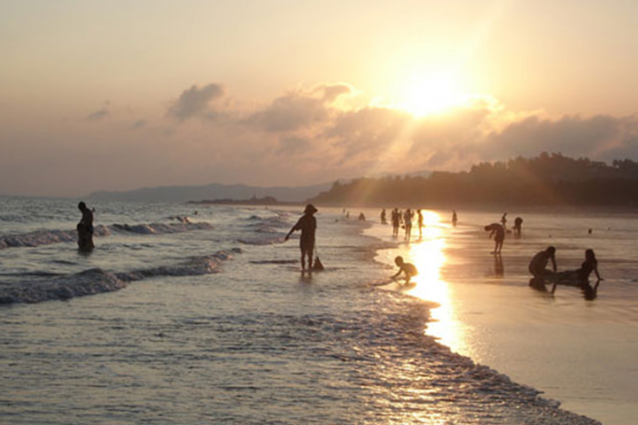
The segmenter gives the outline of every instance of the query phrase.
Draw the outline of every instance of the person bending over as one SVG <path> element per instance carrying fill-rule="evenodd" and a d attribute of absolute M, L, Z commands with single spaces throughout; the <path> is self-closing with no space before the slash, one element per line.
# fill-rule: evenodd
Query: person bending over
<path fill-rule="evenodd" d="M 505 231 L 504 227 L 500 224 L 496 223 L 492 223 L 492 224 L 485 226 L 484 230 L 491 232 L 489 236 L 490 240 L 494 235 L 495 246 L 494 250 L 491 254 L 500 254 L 501 252 L 505 236 Z"/>

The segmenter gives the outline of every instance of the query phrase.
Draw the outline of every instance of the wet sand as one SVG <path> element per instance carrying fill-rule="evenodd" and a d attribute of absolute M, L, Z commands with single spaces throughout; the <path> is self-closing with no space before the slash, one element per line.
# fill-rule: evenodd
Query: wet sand
<path fill-rule="evenodd" d="M 394 255 L 402 255 L 421 269 L 417 287 L 406 292 L 422 299 L 439 303 L 440 307 L 432 310 L 433 323 L 428 323 L 426 331 L 451 349 L 510 376 L 513 380 L 542 390 L 546 397 L 559 400 L 563 408 L 601 420 L 606 424 L 630 425 L 634 423 L 638 402 L 638 369 L 635 365 L 635 354 L 638 348 L 638 308 L 634 302 L 638 297 L 638 285 L 635 281 L 638 271 L 634 258 L 638 229 L 633 216 L 587 216 L 534 214 L 526 216 L 522 239 L 508 233 L 501 257 L 489 254 L 494 245 L 480 226 L 498 220 L 501 214 L 465 213 L 461 214 L 461 224 L 455 229 L 435 215 L 428 216 L 430 222 L 421 241 L 414 240 L 408 245 L 402 242 L 399 248 L 380 252 L 378 260 L 391 266 Z M 583 260 L 585 248 L 594 248 L 599 256 L 601 274 L 606 278 L 599 288 L 598 297 L 592 301 L 585 300 L 578 288 L 559 286 L 554 295 L 529 288 L 527 265 L 531 256 L 549 244 L 556 245 L 559 269 L 576 269 Z M 369 232 L 392 241 L 390 226 L 377 226 Z M 596 229 L 592 235 L 587 234 L 588 227 Z"/>

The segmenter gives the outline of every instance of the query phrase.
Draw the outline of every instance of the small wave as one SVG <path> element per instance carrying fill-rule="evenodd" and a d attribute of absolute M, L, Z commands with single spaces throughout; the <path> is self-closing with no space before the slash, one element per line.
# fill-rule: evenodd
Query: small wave
<path fill-rule="evenodd" d="M 151 234 L 167 234 L 180 233 L 195 230 L 210 230 L 214 227 L 208 223 L 199 223 L 181 222 L 179 223 L 159 223 L 130 225 L 126 224 L 114 224 L 109 226 L 99 225 L 94 227 L 94 236 L 99 237 L 109 236 L 113 231 L 122 233 Z M 76 230 L 57 230 L 45 230 L 16 235 L 0 236 L 0 249 L 12 248 L 33 247 L 65 242 L 77 242 L 77 234 Z"/>
<path fill-rule="evenodd" d="M 237 242 L 246 245 L 251 245 L 260 246 L 271 245 L 283 242 L 284 238 L 283 234 L 279 233 L 275 235 L 270 234 L 267 236 L 263 235 L 247 238 L 237 239 Z"/>
<path fill-rule="evenodd" d="M 173 266 L 164 266 L 118 273 L 108 272 L 101 269 L 91 269 L 75 274 L 57 277 L 51 279 L 29 280 L 0 286 L 0 304 L 27 303 L 36 303 L 51 300 L 67 300 L 75 297 L 115 291 L 126 287 L 129 283 L 155 277 L 172 277 L 197 276 L 216 273 L 220 271 L 221 262 L 231 259 L 233 254 L 243 252 L 238 247 L 229 251 L 219 251 L 209 256 L 195 257 Z"/>
<path fill-rule="evenodd" d="M 119 279 L 115 274 L 104 271 L 100 269 L 90 269 L 79 273 L 68 276 L 59 277 L 52 279 L 26 281 L 0 288 L 0 304 L 25 303 L 35 303 L 48 300 L 66 300 L 78 296 L 90 295 L 105 292 L 111 292 L 126 287 L 127 283 Z"/>
<path fill-rule="evenodd" d="M 77 241 L 77 232 L 74 230 L 42 230 L 16 235 L 12 235 L 0 237 L 0 249 L 22 247 L 34 247 L 63 242 L 73 242 Z M 99 225 L 94 228 L 94 236 L 108 236 L 110 232 L 107 226 Z"/>
<path fill-rule="evenodd" d="M 197 223 L 182 222 L 178 223 L 162 223 L 140 224 L 133 225 L 125 224 L 116 224 L 109 226 L 114 230 L 125 232 L 141 234 L 165 234 L 180 233 L 195 230 L 210 230 L 214 227 L 211 224 L 203 222 Z"/>
<path fill-rule="evenodd" d="M 255 264 L 294 264 L 298 263 L 299 260 L 256 260 L 254 261 L 250 261 L 250 263 Z"/>

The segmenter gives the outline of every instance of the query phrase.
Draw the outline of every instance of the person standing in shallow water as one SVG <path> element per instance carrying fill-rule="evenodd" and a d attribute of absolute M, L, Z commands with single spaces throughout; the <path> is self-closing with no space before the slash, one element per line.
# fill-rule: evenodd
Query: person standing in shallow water
<path fill-rule="evenodd" d="M 78 246 L 79 250 L 85 252 L 89 252 L 94 249 L 93 236 L 93 212 L 88 208 L 84 202 L 80 202 L 78 205 L 79 210 L 82 212 L 82 217 L 80 221 L 77 226 L 78 238 Z"/>
<path fill-rule="evenodd" d="M 285 241 L 287 241 L 292 233 L 297 230 L 301 231 L 300 243 L 301 257 L 301 263 L 302 271 L 306 271 L 305 264 L 305 258 L 308 257 L 308 270 L 311 271 L 313 264 L 313 258 L 315 243 L 315 234 L 317 226 L 316 219 L 313 215 L 318 211 L 312 204 L 308 204 L 305 209 L 303 215 L 285 237 Z"/>
<path fill-rule="evenodd" d="M 394 208 L 391 213 L 391 218 L 393 229 L 393 237 L 398 237 L 399 230 L 401 217 L 400 213 L 397 208 Z"/>
<path fill-rule="evenodd" d="M 419 237 L 421 240 L 422 236 L 422 229 L 424 226 L 424 220 L 423 216 L 422 211 L 423 210 L 419 209 L 417 211 L 418 223 Z"/>
<path fill-rule="evenodd" d="M 408 208 L 404 213 L 403 217 L 405 228 L 405 240 L 409 242 L 411 237 L 412 221 L 413 215 L 412 211 Z"/>
<path fill-rule="evenodd" d="M 507 221 L 507 212 L 504 212 L 502 216 L 500 221 L 503 228 L 506 229 Z"/>
<path fill-rule="evenodd" d="M 514 222 L 514 231 L 515 235 L 520 236 L 521 236 L 523 219 L 520 217 L 516 217 L 515 221 Z"/>

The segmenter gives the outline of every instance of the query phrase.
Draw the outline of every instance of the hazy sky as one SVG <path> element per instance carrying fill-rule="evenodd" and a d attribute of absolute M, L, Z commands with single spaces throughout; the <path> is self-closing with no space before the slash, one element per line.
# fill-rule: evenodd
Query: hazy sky
<path fill-rule="evenodd" d="M 464 0 L 322 1 L 278 0 L 190 0 L 174 1 L 0 0 L 0 193 L 63 196 L 78 196 L 94 190 L 122 190 L 146 186 L 240 182 L 258 185 L 299 185 L 384 172 L 408 172 L 427 169 L 463 170 L 476 161 L 535 155 L 544 150 L 603 159 L 638 157 L 638 2 L 631 0 Z"/>

